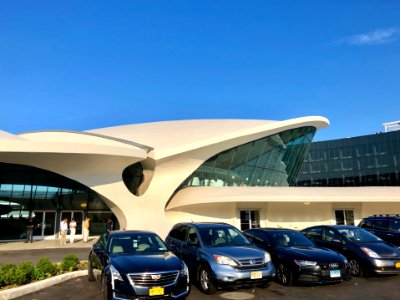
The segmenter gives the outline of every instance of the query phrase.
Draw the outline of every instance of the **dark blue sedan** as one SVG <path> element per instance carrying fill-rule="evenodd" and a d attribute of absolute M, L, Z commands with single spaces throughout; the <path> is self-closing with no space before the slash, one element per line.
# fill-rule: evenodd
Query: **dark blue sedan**
<path fill-rule="evenodd" d="M 166 246 L 159 236 L 152 232 L 140 231 L 121 231 L 101 236 L 98 241 L 94 244 L 90 252 L 89 257 L 88 277 L 90 281 L 96 281 L 103 293 L 104 299 L 134 299 L 138 298 L 142 299 L 151 298 L 183 298 L 189 295 L 190 291 L 190 287 L 188 269 L 185 263 L 168 250 Z"/>

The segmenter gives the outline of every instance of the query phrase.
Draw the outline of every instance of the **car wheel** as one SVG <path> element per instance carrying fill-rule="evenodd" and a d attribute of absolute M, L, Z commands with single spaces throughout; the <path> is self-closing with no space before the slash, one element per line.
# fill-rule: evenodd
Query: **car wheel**
<path fill-rule="evenodd" d="M 359 262 L 355 259 L 350 259 L 348 263 L 350 275 L 353 276 L 363 276 L 363 271 L 361 266 Z"/>
<path fill-rule="evenodd" d="M 199 270 L 199 286 L 201 291 L 206 294 L 210 295 L 216 292 L 216 288 L 212 281 L 210 268 L 208 266 L 202 265 Z"/>
<path fill-rule="evenodd" d="M 103 299 L 106 300 L 111 300 L 112 298 L 112 292 L 108 283 L 107 280 L 106 276 L 103 273 L 102 280 L 102 289 Z"/>
<path fill-rule="evenodd" d="M 284 264 L 280 263 L 277 268 L 277 279 L 279 283 L 283 285 L 288 286 L 292 285 L 293 281 L 293 274 L 291 270 L 286 266 Z"/>
<path fill-rule="evenodd" d="M 88 262 L 88 281 L 91 282 L 95 281 L 95 280 L 94 276 L 93 271 L 90 260 Z"/>

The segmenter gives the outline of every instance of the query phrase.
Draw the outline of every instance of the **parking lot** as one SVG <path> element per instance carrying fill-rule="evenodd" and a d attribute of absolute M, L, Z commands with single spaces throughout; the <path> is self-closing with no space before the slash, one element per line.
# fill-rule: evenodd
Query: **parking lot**
<path fill-rule="evenodd" d="M 192 291 L 190 295 L 187 299 L 193 300 L 230 299 L 267 299 L 271 300 L 278 299 L 379 299 L 398 299 L 400 292 L 400 276 L 386 276 L 384 277 L 356 278 L 339 284 L 320 286 L 300 286 L 284 287 L 274 282 L 267 288 L 254 288 L 242 289 L 231 291 L 219 291 L 215 294 L 210 296 L 202 294 L 197 288 L 192 286 Z M 55 299 L 59 300 L 64 299 L 101 299 L 102 295 L 95 283 L 87 281 L 87 276 L 73 279 L 37 292 L 20 297 L 15 299 L 24 300 L 46 300 Z"/>
<path fill-rule="evenodd" d="M 206 295 L 200 292 L 196 287 L 192 285 L 192 291 L 190 295 L 187 299 L 191 300 L 226 299 L 330 299 L 398 299 L 400 292 L 400 275 L 396 276 L 383 276 L 363 278 L 354 278 L 349 281 L 345 281 L 339 284 L 319 286 L 298 286 L 286 287 L 274 282 L 267 288 L 258 288 L 240 289 L 232 291 L 217 291 L 217 293 L 211 296 Z M 35 262 L 41 257 L 45 256 L 50 258 L 55 261 L 60 261 L 62 257 L 70 253 L 75 253 L 81 259 L 86 259 L 91 243 L 85 244 L 78 243 L 72 248 L 68 247 L 62 248 L 50 241 L 43 241 L 32 244 L 16 243 L 15 244 L 9 243 L 0 245 L 0 263 L 17 263 L 30 260 Z M 84 276 L 69 280 L 36 292 L 14 299 L 27 300 L 74 299 L 102 299 L 101 293 L 94 282 L 88 282 L 87 276 Z"/>

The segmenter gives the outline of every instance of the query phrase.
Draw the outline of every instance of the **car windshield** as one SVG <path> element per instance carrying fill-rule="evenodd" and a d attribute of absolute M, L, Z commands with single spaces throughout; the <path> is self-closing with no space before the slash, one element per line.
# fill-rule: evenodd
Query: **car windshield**
<path fill-rule="evenodd" d="M 300 233 L 295 231 L 278 231 L 274 232 L 269 232 L 268 235 L 270 239 L 273 246 L 276 247 L 291 247 L 295 246 L 304 247 L 314 247 L 314 244 L 304 236 Z"/>
<path fill-rule="evenodd" d="M 359 242 L 382 242 L 382 240 L 378 237 L 371 233 L 363 229 L 359 228 L 340 228 L 342 229 L 338 229 L 338 230 L 342 236 L 349 240 L 349 241 L 358 243 Z"/>
<path fill-rule="evenodd" d="M 200 228 L 199 230 L 202 241 L 204 245 L 209 247 L 234 246 L 240 246 L 251 245 L 251 243 L 240 231 L 233 227 L 210 227 L 206 228 Z"/>
<path fill-rule="evenodd" d="M 155 234 L 147 233 L 131 233 L 131 234 L 111 236 L 108 246 L 108 252 L 111 254 L 117 254 L 115 253 L 124 254 L 138 254 L 136 255 L 145 254 L 154 254 L 164 253 L 168 251 L 166 246 L 159 236 Z"/>

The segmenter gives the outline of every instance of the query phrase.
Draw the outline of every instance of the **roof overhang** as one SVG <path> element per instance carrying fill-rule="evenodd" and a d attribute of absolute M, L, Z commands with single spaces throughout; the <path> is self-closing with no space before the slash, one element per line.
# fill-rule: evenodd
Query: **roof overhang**
<path fill-rule="evenodd" d="M 210 187 L 188 187 L 179 191 L 167 205 L 166 210 L 173 210 L 181 207 L 212 203 L 225 203 L 284 202 L 297 202 L 304 203 L 323 202 L 327 203 L 336 202 L 400 202 L 400 187 Z"/>

